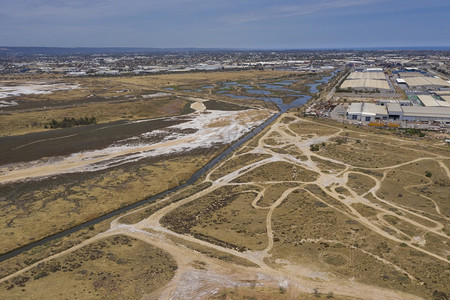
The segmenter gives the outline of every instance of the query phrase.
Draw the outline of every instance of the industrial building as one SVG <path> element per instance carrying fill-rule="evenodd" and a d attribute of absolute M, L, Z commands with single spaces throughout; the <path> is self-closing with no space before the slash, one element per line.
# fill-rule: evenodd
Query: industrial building
<path fill-rule="evenodd" d="M 450 107 L 450 102 L 447 102 L 446 99 L 442 100 L 435 99 L 433 96 L 429 95 L 418 95 L 419 100 L 423 103 L 424 106 L 429 107 L 439 107 L 441 106 Z"/>
<path fill-rule="evenodd" d="M 444 80 L 440 78 L 432 77 L 427 77 L 421 76 L 423 77 L 410 77 L 404 78 L 405 81 L 407 85 L 411 88 L 433 89 L 437 89 L 441 88 L 450 87 L 450 82 Z"/>
<path fill-rule="evenodd" d="M 384 105 L 397 103 L 398 104 L 401 106 L 408 106 L 412 105 L 411 101 L 409 100 L 398 100 L 386 99 L 382 99 L 377 101 L 377 105 Z"/>
<path fill-rule="evenodd" d="M 376 71 L 360 72 L 352 72 L 342 84 L 340 89 L 347 89 L 367 91 L 376 91 L 374 90 L 383 91 L 387 91 L 391 89 L 387 81 L 386 75 L 382 72 L 377 71 L 380 69 L 373 69 Z"/>
<path fill-rule="evenodd" d="M 398 103 L 387 103 L 385 106 L 372 103 L 352 103 L 347 110 L 347 119 L 358 121 L 371 122 L 381 120 L 423 122 L 435 122 L 450 123 L 450 107 L 437 106 L 433 107 L 402 106 Z"/>
<path fill-rule="evenodd" d="M 383 72 L 383 68 L 367 68 L 366 67 L 365 72 Z"/>
<path fill-rule="evenodd" d="M 441 96 L 439 97 L 448 103 L 450 103 L 450 95 L 443 95 Z"/>
<path fill-rule="evenodd" d="M 423 74 L 419 72 L 399 72 L 398 74 L 401 78 L 418 77 L 423 77 Z"/>
<path fill-rule="evenodd" d="M 382 72 L 353 72 L 346 78 L 349 79 L 355 80 L 362 79 L 371 79 L 382 80 L 386 80 L 386 77 L 384 73 Z"/>
<path fill-rule="evenodd" d="M 347 111 L 347 118 L 353 120 L 364 121 L 371 122 L 377 120 L 388 120 L 388 113 L 385 106 L 379 105 L 372 103 L 352 103 L 349 107 Z"/>
<path fill-rule="evenodd" d="M 450 96 L 450 90 L 443 90 L 441 91 L 435 91 L 431 92 L 439 96 Z"/>

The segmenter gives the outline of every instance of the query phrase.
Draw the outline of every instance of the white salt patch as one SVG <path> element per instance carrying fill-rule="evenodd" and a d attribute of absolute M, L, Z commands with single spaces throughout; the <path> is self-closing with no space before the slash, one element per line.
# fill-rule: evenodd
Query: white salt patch
<path fill-rule="evenodd" d="M 26 84 L 11 86 L 0 86 L 0 98 L 4 98 L 22 95 L 39 94 L 50 94 L 56 91 L 62 91 L 74 89 L 79 88 L 79 84 L 74 84 L 70 85 L 65 83 L 56 83 L 52 84 L 38 83 L 30 83 Z"/>
<path fill-rule="evenodd" d="M 0 101 L 0 107 L 6 107 L 15 106 L 19 105 L 19 103 L 15 101 L 9 101 L 11 102 L 5 101 Z"/>
<path fill-rule="evenodd" d="M 172 94 L 168 93 L 161 92 L 157 93 L 145 95 L 143 95 L 141 96 L 145 99 L 150 98 L 162 97 L 166 96 L 170 96 Z"/>

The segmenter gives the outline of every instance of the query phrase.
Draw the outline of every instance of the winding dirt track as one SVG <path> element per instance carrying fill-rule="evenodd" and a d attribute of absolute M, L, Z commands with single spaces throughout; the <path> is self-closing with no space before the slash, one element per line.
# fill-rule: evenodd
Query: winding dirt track
<path fill-rule="evenodd" d="M 382 219 L 386 215 L 394 216 L 418 228 L 424 232 L 430 232 L 448 240 L 448 236 L 443 232 L 444 224 L 448 219 L 441 211 L 436 202 L 434 215 L 443 222 L 428 218 L 408 208 L 384 200 L 378 197 L 377 192 L 390 171 L 413 162 L 427 160 L 436 161 L 450 179 L 450 171 L 442 160 L 450 158 L 427 152 L 428 156 L 382 168 L 377 168 L 378 172 L 383 172 L 383 179 L 355 170 L 353 166 L 318 154 L 310 151 L 310 145 L 325 142 L 340 135 L 344 130 L 336 126 L 326 125 L 338 131 L 328 136 L 309 135 L 308 137 L 297 134 L 288 128 L 288 124 L 280 122 L 287 115 L 293 120 L 289 122 L 311 122 L 300 118 L 292 113 L 286 113 L 275 122 L 259 139 L 257 146 L 253 148 L 244 146 L 243 151 L 236 152 L 229 158 L 220 164 L 206 176 L 205 182 L 212 182 L 211 186 L 189 197 L 160 209 L 156 213 L 134 225 L 120 224 L 120 217 L 111 222 L 111 229 L 92 238 L 72 248 L 45 259 L 0 280 L 4 281 L 20 274 L 41 263 L 61 256 L 76 250 L 88 244 L 108 236 L 122 234 L 135 238 L 162 249 L 171 254 L 178 264 L 178 269 L 174 278 L 169 284 L 151 295 L 147 295 L 149 299 L 159 298 L 166 299 L 206 298 L 222 287 L 245 286 L 249 280 L 254 280 L 267 286 L 287 286 L 291 291 L 312 293 L 315 288 L 324 293 L 331 292 L 370 300 L 370 295 L 376 295 L 376 299 L 420 299 L 402 292 L 366 285 L 351 280 L 311 278 L 293 268 L 274 269 L 265 263 L 265 259 L 270 257 L 269 253 L 273 246 L 273 231 L 272 227 L 273 213 L 291 193 L 297 190 L 305 191 L 360 224 L 390 240 L 403 243 L 417 251 L 441 261 L 447 262 L 447 258 L 417 246 L 415 238 L 409 235 L 406 242 L 380 228 L 387 225 L 400 235 L 400 231 Z M 266 211 L 267 248 L 262 251 L 251 251 L 241 252 L 203 241 L 191 236 L 179 234 L 165 228 L 160 223 L 161 218 L 183 205 L 196 200 L 222 187 L 229 185 L 249 185 L 261 187 L 261 190 L 249 189 L 245 191 L 257 194 L 251 203 L 254 208 Z M 269 206 L 262 207 L 257 204 L 263 198 L 265 191 L 263 184 L 283 183 L 275 181 L 242 183 L 231 183 L 234 179 L 268 163 L 281 161 L 287 162 L 318 173 L 319 177 L 313 182 L 292 181 L 299 186 L 287 189 Z M 195 243 L 245 259 L 254 263 L 258 267 L 245 267 L 211 258 L 175 242 L 168 237 Z M 269 158 L 245 165 L 213 181 L 210 175 L 229 160 L 248 153 L 269 154 Z M 350 173 L 361 174 L 369 177 L 376 183 L 371 189 L 360 196 L 346 184 Z M 399 216 L 391 211 L 371 202 L 365 197 L 369 195 L 391 207 L 426 220 L 435 225 L 428 227 L 405 216 Z M 343 210 L 303 188 L 307 184 L 316 184 L 329 196 L 343 203 L 348 210 Z M 377 222 L 365 218 L 351 205 L 357 203 L 362 203 L 379 211 Z M 311 157 L 319 158 L 342 166 L 343 170 L 335 172 L 323 172 Z M 365 253 L 407 275 L 413 281 L 419 280 L 394 263 L 365 250 Z M 281 154 L 275 150 L 289 145 L 295 148 L 308 159 L 301 160 L 289 154 Z M 206 261 L 207 270 L 201 271 L 192 267 L 195 260 Z M 342 195 L 335 191 L 338 186 L 346 188 L 351 194 L 342 199 Z M 277 146 L 266 144 L 269 137 L 278 141 Z M 274 139 L 273 133 L 279 134 Z"/>

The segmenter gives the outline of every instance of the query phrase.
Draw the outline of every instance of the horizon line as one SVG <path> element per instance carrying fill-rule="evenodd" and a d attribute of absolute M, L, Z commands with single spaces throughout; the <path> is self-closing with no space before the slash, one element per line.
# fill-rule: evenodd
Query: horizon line
<path fill-rule="evenodd" d="M 446 46 L 366 46 L 344 47 L 306 47 L 302 48 L 292 47 L 273 48 L 265 47 L 192 47 L 188 46 L 184 47 L 152 47 L 130 46 L 4 46 L 0 45 L 0 50 L 10 50 L 7 48 L 35 48 L 58 49 L 137 49 L 174 50 L 182 49 L 205 50 L 235 50 L 246 51 L 250 50 L 271 51 L 302 50 L 437 50 L 435 49 L 444 50 L 450 50 L 450 45 Z"/>

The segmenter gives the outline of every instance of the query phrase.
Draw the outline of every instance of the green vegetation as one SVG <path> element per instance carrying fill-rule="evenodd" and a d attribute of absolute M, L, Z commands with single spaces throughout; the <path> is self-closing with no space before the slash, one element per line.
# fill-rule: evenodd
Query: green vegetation
<path fill-rule="evenodd" d="M 50 128 L 54 129 L 59 128 L 66 128 L 85 125 L 97 124 L 97 119 L 94 117 L 87 117 L 75 119 L 76 118 L 69 118 L 65 117 L 64 119 L 60 121 L 55 121 L 57 120 L 53 119 L 49 123 L 45 124 L 44 128 Z"/>
<path fill-rule="evenodd" d="M 412 128 L 409 128 L 405 129 L 400 129 L 400 132 L 403 132 L 405 135 L 412 136 L 416 135 L 420 137 L 424 137 L 426 135 L 419 129 Z"/>
<path fill-rule="evenodd" d="M 320 148 L 319 144 L 314 144 L 310 146 L 310 151 L 311 151 L 315 152 L 320 150 Z"/>

